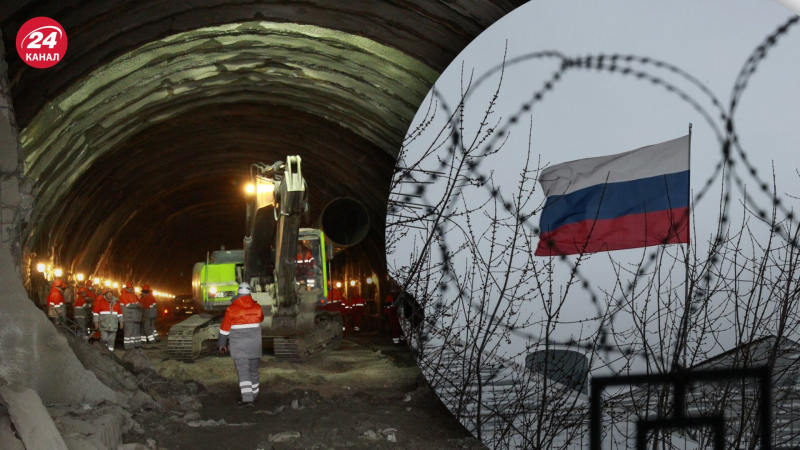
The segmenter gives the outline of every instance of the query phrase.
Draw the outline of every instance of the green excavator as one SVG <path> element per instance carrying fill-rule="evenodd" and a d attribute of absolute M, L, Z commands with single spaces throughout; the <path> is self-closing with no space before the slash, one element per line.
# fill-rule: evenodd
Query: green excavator
<path fill-rule="evenodd" d="M 368 234 L 369 216 L 363 205 L 353 198 L 340 197 L 327 204 L 313 228 L 300 228 L 301 220 L 307 216 L 309 209 L 307 185 L 302 175 L 301 157 L 290 155 L 285 163 L 280 161 L 271 165 L 255 164 L 251 167 L 251 183 L 248 187 L 247 232 L 241 250 L 220 250 L 208 253 L 206 261 L 194 265 L 192 285 L 194 301 L 205 311 L 173 326 L 169 331 L 168 346 L 170 358 L 182 361 L 193 361 L 215 346 L 225 309 L 230 305 L 240 283 L 246 281 L 251 285 L 253 299 L 261 305 L 266 319 L 261 323 L 262 337 L 273 339 L 276 359 L 283 361 L 301 361 L 309 355 L 324 349 L 339 349 L 343 335 L 342 317 L 338 311 L 327 308 L 329 261 L 342 249 L 360 242 Z"/>

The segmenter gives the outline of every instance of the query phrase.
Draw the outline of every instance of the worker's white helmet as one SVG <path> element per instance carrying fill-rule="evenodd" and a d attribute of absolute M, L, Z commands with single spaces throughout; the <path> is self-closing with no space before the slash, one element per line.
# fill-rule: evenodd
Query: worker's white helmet
<path fill-rule="evenodd" d="M 238 294 L 242 295 L 246 295 L 251 293 L 251 288 L 249 284 L 245 282 L 244 282 L 239 285 L 238 290 Z"/>

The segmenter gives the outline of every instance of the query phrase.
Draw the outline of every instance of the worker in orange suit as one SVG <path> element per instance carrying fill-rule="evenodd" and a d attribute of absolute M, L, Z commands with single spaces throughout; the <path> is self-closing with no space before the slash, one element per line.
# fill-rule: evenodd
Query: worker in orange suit
<path fill-rule="evenodd" d="M 259 389 L 259 376 L 258 367 L 262 353 L 261 323 L 264 319 L 263 311 L 260 305 L 254 301 L 251 295 L 251 289 L 249 283 L 240 283 L 237 294 L 227 308 L 221 325 L 217 344 L 221 354 L 229 352 L 234 361 L 234 365 L 237 371 L 240 391 L 242 399 L 239 405 L 251 407 L 258 397 Z"/>
<path fill-rule="evenodd" d="M 157 314 L 157 302 L 151 291 L 149 284 L 144 284 L 141 288 L 141 292 L 142 296 L 139 302 L 142 314 L 142 340 L 145 340 L 149 344 L 160 342 L 160 338 L 155 327 L 155 321 Z"/>
<path fill-rule="evenodd" d="M 64 292 L 66 288 L 66 283 L 59 278 L 54 281 L 47 300 L 48 306 L 48 315 L 51 319 L 56 320 L 65 321 L 65 301 Z"/>
<path fill-rule="evenodd" d="M 87 332 L 88 318 L 91 317 L 91 308 L 95 299 L 95 296 L 91 289 L 92 281 L 90 280 L 79 282 L 79 286 L 77 296 L 74 305 L 73 314 L 80 331 L 80 336 L 87 337 Z"/>
<path fill-rule="evenodd" d="M 114 351 L 117 331 L 120 327 L 124 329 L 123 312 L 117 299 L 113 294 L 112 289 L 105 289 L 102 296 L 97 297 L 94 302 L 92 309 L 94 320 L 95 328 L 99 330 L 101 334 L 101 340 L 107 347 L 110 351 Z"/>
<path fill-rule="evenodd" d="M 307 287 L 309 287 L 309 280 L 315 280 L 314 262 L 315 262 L 313 255 L 309 248 L 301 243 L 298 243 L 297 255 L 296 256 L 295 277 L 298 282 Z"/>
<path fill-rule="evenodd" d="M 141 328 L 142 315 L 138 297 L 135 293 L 133 283 L 129 280 L 121 291 L 119 301 L 122 306 L 124 321 L 124 349 L 129 350 L 135 348 L 141 348 L 142 344 L 140 328 Z"/>
<path fill-rule="evenodd" d="M 341 290 L 336 287 L 332 287 L 328 293 L 328 297 L 329 307 L 331 311 L 340 313 L 342 317 L 343 331 L 345 328 L 344 326 L 346 313 L 345 306 L 345 300 Z"/>
<path fill-rule="evenodd" d="M 364 299 L 360 295 L 357 290 L 352 293 L 350 304 L 351 308 L 351 312 L 353 319 L 353 329 L 356 333 L 360 331 L 361 320 L 363 316 L 365 307 L 365 303 Z"/>

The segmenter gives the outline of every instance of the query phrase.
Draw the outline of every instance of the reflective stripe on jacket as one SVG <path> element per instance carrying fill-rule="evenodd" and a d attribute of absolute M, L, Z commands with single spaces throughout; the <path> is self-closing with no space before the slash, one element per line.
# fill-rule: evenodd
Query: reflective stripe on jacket
<path fill-rule="evenodd" d="M 130 292 L 126 289 L 122 289 L 119 301 L 124 306 L 124 322 L 141 322 L 142 318 L 138 297 L 134 293 Z"/>
<path fill-rule="evenodd" d="M 56 308 L 61 307 L 65 303 L 65 299 L 63 294 L 57 287 L 53 287 L 50 292 L 48 296 L 48 305 Z"/>
<path fill-rule="evenodd" d="M 74 304 L 74 307 L 78 308 L 87 306 L 87 299 L 95 300 L 95 296 L 90 290 L 85 287 L 81 287 L 78 292 L 78 295 Z"/>
<path fill-rule="evenodd" d="M 153 293 L 149 293 L 144 295 L 140 301 L 140 305 L 143 311 L 142 312 L 143 318 L 153 319 L 157 319 L 157 302 L 155 298 L 152 294 Z"/>
<path fill-rule="evenodd" d="M 361 307 L 365 306 L 365 302 L 363 298 L 358 294 L 354 294 L 351 298 L 350 302 L 350 306 L 355 307 Z"/>
<path fill-rule="evenodd" d="M 117 329 L 119 320 L 123 318 L 123 312 L 116 298 L 112 298 L 109 302 L 104 296 L 95 299 L 92 310 L 95 321 L 102 330 L 109 331 L 116 331 Z"/>
<path fill-rule="evenodd" d="M 262 354 L 262 345 L 260 324 L 264 318 L 263 310 L 259 304 L 254 301 L 250 295 L 244 295 L 235 298 L 230 306 L 228 306 L 220 329 L 218 346 L 223 347 L 230 341 L 230 354 L 235 359 L 247 359 L 260 358 Z"/>

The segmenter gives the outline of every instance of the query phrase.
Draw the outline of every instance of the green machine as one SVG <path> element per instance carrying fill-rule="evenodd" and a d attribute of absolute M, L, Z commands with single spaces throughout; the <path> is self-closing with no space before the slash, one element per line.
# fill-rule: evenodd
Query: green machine
<path fill-rule="evenodd" d="M 300 156 L 289 156 L 286 163 L 278 162 L 272 165 L 254 164 L 251 169 L 251 183 L 248 187 L 247 232 L 241 250 L 220 250 L 209 253 L 205 262 L 195 263 L 192 284 L 194 301 L 206 311 L 173 326 L 170 330 L 168 344 L 170 358 L 190 362 L 214 346 L 225 310 L 235 296 L 240 282 L 247 281 L 251 286 L 253 299 L 261 305 L 265 318 L 261 325 L 262 337 L 273 339 L 277 360 L 299 361 L 308 355 L 324 349 L 338 349 L 342 339 L 342 318 L 339 312 L 327 309 L 328 261 L 341 249 L 359 243 L 369 230 L 369 216 L 363 205 L 355 199 L 343 197 L 329 202 L 312 228 L 300 228 L 301 220 L 309 211 L 307 186 L 302 176 Z"/>

